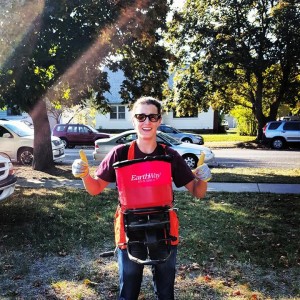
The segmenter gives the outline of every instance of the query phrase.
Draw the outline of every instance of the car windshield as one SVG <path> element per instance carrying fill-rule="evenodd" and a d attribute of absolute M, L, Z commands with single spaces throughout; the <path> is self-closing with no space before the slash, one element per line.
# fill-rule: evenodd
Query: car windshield
<path fill-rule="evenodd" d="M 172 129 L 177 133 L 181 133 L 183 132 L 175 128 Z"/>
<path fill-rule="evenodd" d="M 118 144 L 122 144 L 131 143 L 129 142 L 133 141 L 137 139 L 137 134 L 135 133 L 130 133 L 130 134 L 123 136 L 119 139 L 117 141 Z"/>
<path fill-rule="evenodd" d="M 177 129 L 173 127 L 169 126 L 161 125 L 161 127 L 159 128 L 162 128 L 158 130 L 161 130 L 163 132 L 168 134 L 168 133 L 172 134 L 176 133 L 180 133 L 182 132 Z"/>
<path fill-rule="evenodd" d="M 99 133 L 97 130 L 92 127 L 88 125 L 84 125 L 87 126 L 92 132 L 97 133 Z"/>
<path fill-rule="evenodd" d="M 29 128 L 28 126 L 24 124 L 12 123 L 8 123 L 4 125 L 6 128 L 12 131 L 16 134 L 21 137 L 30 136 L 34 134 L 34 133 L 33 129 Z"/>
<path fill-rule="evenodd" d="M 162 132 L 158 132 L 157 135 L 163 142 L 165 142 L 169 143 L 173 145 L 178 145 L 182 143 L 180 142 L 169 135 L 165 133 Z"/>

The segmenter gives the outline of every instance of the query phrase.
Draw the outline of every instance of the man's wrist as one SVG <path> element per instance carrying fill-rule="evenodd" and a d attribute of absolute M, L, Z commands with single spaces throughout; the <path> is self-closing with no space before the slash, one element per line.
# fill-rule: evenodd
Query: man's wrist
<path fill-rule="evenodd" d="M 90 176 L 89 171 L 87 174 L 80 178 L 83 180 L 84 179 L 86 179 Z"/>

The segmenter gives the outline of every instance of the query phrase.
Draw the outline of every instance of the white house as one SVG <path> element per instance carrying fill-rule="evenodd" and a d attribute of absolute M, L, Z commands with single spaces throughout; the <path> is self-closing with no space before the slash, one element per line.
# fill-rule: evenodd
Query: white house
<path fill-rule="evenodd" d="M 120 103 L 122 102 L 119 94 L 120 87 L 124 78 L 123 73 L 120 71 L 114 73 L 108 70 L 108 79 L 111 86 L 110 93 L 106 93 L 105 96 L 111 104 L 112 112 L 105 114 L 97 114 L 91 125 L 98 129 L 103 129 L 106 131 L 112 130 L 119 131 L 133 128 L 131 120 L 131 113 L 127 107 L 127 105 Z M 206 112 L 196 113 L 195 116 L 181 117 L 176 117 L 172 111 L 167 113 L 163 114 L 163 123 L 170 125 L 178 129 L 187 130 L 204 130 L 211 131 L 214 127 L 214 112 L 211 108 Z M 18 120 L 23 119 L 31 119 L 29 115 L 25 113 L 17 115 L 18 114 L 13 114 L 9 111 L 0 111 L 0 119 Z M 70 118 L 70 114 L 62 116 L 61 123 L 69 122 Z M 52 128 L 54 127 L 55 123 L 53 118 L 49 118 L 50 126 Z M 86 119 L 85 122 L 90 123 L 91 119 Z M 73 123 L 77 122 L 75 117 L 72 122 Z"/>
<path fill-rule="evenodd" d="M 100 114 L 96 115 L 96 129 L 111 129 L 115 130 L 124 129 L 132 129 L 131 114 L 126 105 L 116 102 L 110 102 L 113 112 L 103 115 Z M 198 113 L 198 116 L 194 117 L 174 117 L 172 112 L 167 113 L 163 114 L 163 123 L 167 124 L 179 129 L 204 130 L 213 130 L 214 118 L 213 110 L 210 108 L 208 112 L 204 112 Z"/>
<path fill-rule="evenodd" d="M 100 114 L 96 115 L 96 123 L 95 127 L 98 129 L 113 130 L 124 130 L 132 128 L 131 113 L 127 107 L 127 105 L 122 104 L 119 93 L 120 87 L 122 82 L 124 78 L 121 71 L 113 73 L 108 70 L 108 79 L 111 85 L 111 92 L 105 94 L 111 105 L 112 112 L 104 115 Z M 193 117 L 175 117 L 172 111 L 163 115 L 163 123 L 170 125 L 178 129 L 193 130 L 212 130 L 214 126 L 214 113 L 212 109 L 209 109 L 208 112 L 202 112 L 197 114 Z"/>

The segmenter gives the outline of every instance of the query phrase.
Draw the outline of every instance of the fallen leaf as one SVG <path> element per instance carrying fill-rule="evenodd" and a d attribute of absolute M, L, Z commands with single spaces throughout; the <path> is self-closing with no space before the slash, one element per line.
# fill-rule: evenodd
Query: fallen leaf
<path fill-rule="evenodd" d="M 241 295 L 241 294 L 240 290 L 236 290 L 238 291 L 234 291 L 232 294 L 233 296 L 237 296 Z"/>
<path fill-rule="evenodd" d="M 85 285 L 90 285 L 91 283 L 92 282 L 88 279 L 84 279 L 83 282 Z"/>
<path fill-rule="evenodd" d="M 93 282 L 88 279 L 84 279 L 83 282 L 83 284 L 89 286 L 94 286 L 98 284 L 95 282 Z"/>

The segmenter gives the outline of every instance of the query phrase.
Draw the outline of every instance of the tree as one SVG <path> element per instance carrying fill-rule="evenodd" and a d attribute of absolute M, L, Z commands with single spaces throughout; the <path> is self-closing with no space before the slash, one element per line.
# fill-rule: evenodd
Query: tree
<path fill-rule="evenodd" d="M 99 109 L 108 110 L 107 102 L 103 94 L 109 90 L 106 74 L 102 72 L 100 66 L 106 63 L 109 57 L 112 57 L 119 53 L 118 49 L 130 44 L 128 29 L 136 36 L 142 36 L 144 29 L 149 31 L 147 24 L 142 24 L 149 21 L 149 14 L 159 1 L 146 0 L 142 1 L 124 0 L 115 1 L 105 0 L 88 0 L 83 2 L 54 0 L 48 1 L 28 0 L 6 8 L 11 10 L 16 17 L 13 23 L 9 23 L 9 19 L 5 19 L 7 27 L 12 26 L 17 30 L 24 27 L 26 31 L 14 35 L 19 44 L 14 40 L 15 45 L 10 49 L 11 55 L 7 60 L 1 59 L 0 80 L 0 107 L 11 101 L 19 105 L 22 110 L 28 112 L 32 118 L 35 130 L 33 168 L 37 170 L 43 170 L 53 165 L 50 136 L 50 128 L 47 113 L 47 103 L 56 106 L 82 104 L 81 99 L 89 99 L 92 93 L 96 92 L 95 102 Z M 25 22 L 29 19 L 33 19 L 29 24 Z M 9 49 L 7 41 L 4 46 Z M 144 73 L 149 72 L 145 68 Z M 153 19 L 151 24 L 156 23 Z M 165 13 L 165 9 L 161 13 Z M 66 97 L 62 97 L 65 93 Z"/>
<path fill-rule="evenodd" d="M 162 99 L 163 95 L 163 84 L 168 80 L 168 60 L 169 56 L 168 52 L 162 43 L 162 33 L 166 28 L 166 18 L 170 8 L 170 1 L 151 1 L 146 10 L 137 10 L 135 13 L 135 18 L 128 22 L 124 28 L 116 32 L 116 38 L 119 40 L 118 45 L 123 45 L 119 49 L 115 49 L 118 59 L 114 58 L 107 62 L 108 67 L 113 71 L 122 70 L 125 78 L 121 86 L 120 95 L 124 103 L 131 105 L 135 100 L 143 95 L 152 96 Z"/>
<path fill-rule="evenodd" d="M 258 138 L 261 138 L 263 127 L 267 121 L 276 119 L 279 104 L 288 104 L 292 107 L 296 107 L 299 102 L 300 77 L 299 72 L 300 54 L 298 47 L 300 40 L 300 16 L 299 3 L 293 0 L 281 1 L 266 0 L 252 1 L 227 0 L 223 1 L 199 0 L 187 0 L 183 10 L 175 14 L 166 34 L 170 49 L 174 55 L 172 66 L 175 81 L 174 88 L 171 95 L 177 100 L 176 106 L 180 108 L 181 102 L 188 102 L 191 107 L 196 106 L 203 109 L 209 104 L 215 109 L 219 109 L 226 112 L 236 105 L 241 105 L 251 110 L 258 123 Z M 174 105 L 173 100 L 169 99 L 170 105 Z M 198 88 L 193 88 L 196 82 Z M 185 93 L 188 87 L 189 94 Z M 184 97 L 175 97 L 179 94 Z"/>

